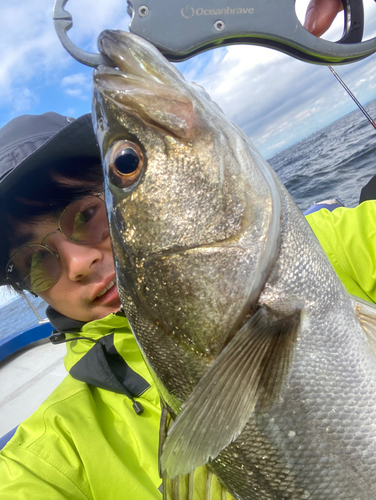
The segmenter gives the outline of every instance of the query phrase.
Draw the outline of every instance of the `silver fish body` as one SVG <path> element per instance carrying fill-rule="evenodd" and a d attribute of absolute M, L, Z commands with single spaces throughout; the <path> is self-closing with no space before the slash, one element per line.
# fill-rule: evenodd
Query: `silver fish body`
<path fill-rule="evenodd" d="M 372 500 L 376 499 L 376 360 L 372 346 L 376 316 L 372 307 L 355 301 L 345 291 L 303 216 L 268 164 L 264 161 L 245 135 L 225 117 L 219 108 L 199 86 L 187 83 L 177 70 L 150 44 L 129 33 L 105 31 L 100 35 L 99 49 L 116 63 L 118 69 L 102 66 L 94 72 L 93 108 L 94 124 L 104 161 L 106 196 L 120 295 L 127 316 L 167 408 L 176 421 L 167 438 L 162 456 L 162 466 L 172 478 L 206 464 L 219 480 L 238 500 L 285 499 L 294 500 Z"/>

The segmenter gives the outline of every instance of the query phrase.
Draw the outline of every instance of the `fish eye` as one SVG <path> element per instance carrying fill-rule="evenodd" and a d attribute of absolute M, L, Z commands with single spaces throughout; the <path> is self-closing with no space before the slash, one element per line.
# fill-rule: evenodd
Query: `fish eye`
<path fill-rule="evenodd" d="M 114 142 L 106 155 L 106 163 L 108 166 L 108 173 L 111 183 L 120 188 L 132 187 L 138 180 L 143 170 L 144 160 L 143 154 L 139 146 L 135 143 L 124 140 Z"/>

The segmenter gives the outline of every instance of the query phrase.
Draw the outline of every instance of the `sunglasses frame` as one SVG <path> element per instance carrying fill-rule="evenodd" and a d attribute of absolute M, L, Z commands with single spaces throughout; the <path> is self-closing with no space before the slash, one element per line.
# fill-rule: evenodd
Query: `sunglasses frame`
<path fill-rule="evenodd" d="M 66 238 L 73 243 L 83 246 L 88 245 L 96 245 L 107 239 L 110 234 L 109 229 L 107 234 L 101 241 L 94 243 L 81 243 L 72 239 L 65 234 L 61 227 L 61 221 L 69 208 L 74 204 L 81 200 L 94 197 L 99 199 L 105 205 L 105 201 L 100 197 L 103 195 L 103 191 L 98 193 L 77 199 L 68 204 L 61 213 L 59 219 L 59 227 L 49 233 L 43 238 L 42 243 L 32 243 L 23 246 L 11 255 L 5 267 L 5 271 L 6 279 L 16 285 L 21 290 L 25 290 L 34 293 L 43 292 L 53 287 L 58 281 L 60 277 L 60 273 L 61 269 L 60 265 L 58 252 L 51 249 L 47 244 L 43 243 L 47 237 L 59 231 Z M 9 268 L 14 257 L 25 249 L 31 247 L 41 247 L 52 255 L 57 262 L 59 270 L 56 280 L 50 285 L 44 288 L 36 290 L 27 286 L 25 282 L 26 278 L 19 282 L 8 276 Z"/>

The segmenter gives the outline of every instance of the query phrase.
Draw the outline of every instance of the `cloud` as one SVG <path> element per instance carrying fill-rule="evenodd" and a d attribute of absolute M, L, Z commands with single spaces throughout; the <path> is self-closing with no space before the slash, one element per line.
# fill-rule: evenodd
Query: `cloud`
<path fill-rule="evenodd" d="M 43 86 L 52 85 L 63 80 L 69 68 L 76 64 L 62 46 L 55 32 L 52 17 L 53 3 L 49 0 L 20 0 L 16 2 L 0 7 L 0 16 L 2 23 L 0 34 L 1 67 L 0 76 L 0 106 L 4 111 L 9 109 L 9 116 L 28 110 L 30 101 L 24 99 L 25 107 L 21 106 L 20 95 L 24 94 L 25 85 L 29 88 L 34 87 L 32 92 L 35 97 L 35 103 L 39 102 L 44 92 Z M 126 28 L 129 18 L 126 13 L 126 3 L 122 0 L 106 0 L 106 2 L 94 2 L 87 0 L 75 0 L 67 4 L 66 8 L 73 16 L 74 28 L 69 31 L 69 37 L 78 41 L 85 50 L 95 50 L 95 42 L 100 31 L 106 28 Z M 83 99 L 85 91 L 90 98 L 90 89 L 87 84 L 80 95 L 78 88 L 65 87 L 67 94 Z M 88 23 L 88 11 L 91 15 Z"/>
<path fill-rule="evenodd" d="M 89 100 L 91 96 L 91 80 L 90 75 L 83 73 L 76 73 L 63 78 L 61 84 L 64 92 L 69 96 L 78 98 L 84 100 Z"/>
<path fill-rule="evenodd" d="M 354 109 L 354 104 L 325 66 L 319 66 L 301 62 L 274 50 L 253 46 L 232 46 L 203 54 L 188 62 L 182 64 L 185 74 L 205 88 L 213 99 L 218 103 L 228 117 L 244 130 L 261 149 L 264 155 L 269 156 L 280 149 L 300 140 Z M 349 87 L 356 92 L 359 100 L 365 103 L 376 97 L 374 82 L 375 76 L 374 67 L 376 56 L 372 56 L 362 61 L 337 68 L 338 73 L 342 75 Z M 365 0 L 366 37 L 374 37 L 376 30 L 376 7 L 373 0 Z M 337 40 L 342 37 L 343 25 L 343 12 L 324 37 L 329 40 Z M 300 19 L 304 19 L 304 15 L 308 0 L 296 3 L 300 10 Z"/>
<path fill-rule="evenodd" d="M 67 64 L 67 58 L 53 31 L 51 19 L 51 11 L 47 14 L 45 0 L 35 0 L 31 2 L 21 1 L 14 5 L 1 8 L 2 29 L 0 33 L 1 68 L 0 77 L 0 106 L 14 107 L 14 103 L 19 101 L 19 95 L 27 84 L 31 87 L 35 79 L 48 78 L 48 74 L 53 73 L 57 67 L 62 68 Z M 17 111 L 25 111 L 18 106 Z"/>
<path fill-rule="evenodd" d="M 77 73 L 64 77 L 62 81 L 62 86 L 64 87 L 72 85 L 78 85 L 83 86 L 89 84 L 87 76 L 83 73 Z"/>
<path fill-rule="evenodd" d="M 64 113 L 65 116 L 69 116 L 72 117 L 76 116 L 76 109 L 71 107 L 69 107 L 69 109 L 68 107 Z"/>
<path fill-rule="evenodd" d="M 30 89 L 25 87 L 25 88 L 19 90 L 17 94 L 13 97 L 12 104 L 14 108 L 16 113 L 20 112 L 24 113 L 31 110 L 39 101 L 39 97 Z"/>
<path fill-rule="evenodd" d="M 339 85 L 325 66 L 316 66 L 298 61 L 278 52 L 258 47 L 246 46 L 227 48 L 221 59 L 214 64 L 209 61 L 205 73 L 200 72 L 197 79 L 199 84 L 203 86 L 229 117 L 246 132 L 260 149 L 264 156 L 269 157 L 282 148 L 299 141 L 354 109 L 355 105 Z M 373 83 L 375 77 L 374 68 L 376 56 L 372 56 L 362 61 L 336 69 L 341 74 L 350 88 L 357 94 L 359 100 L 365 104 L 376 96 Z M 337 39 L 341 31 L 337 29 Z"/>
<path fill-rule="evenodd" d="M 303 138 L 353 109 L 354 105 L 325 67 L 312 65 L 298 61 L 274 50 L 251 46 L 233 46 L 219 48 L 205 53 L 183 63 L 177 64 L 178 69 L 183 71 L 188 80 L 194 80 L 203 86 L 229 117 L 249 135 L 266 156 Z M 52 22 L 52 0 L 19 0 L 0 7 L 2 26 L 0 33 L 1 69 L 0 76 L 0 121 L 4 122 L 13 116 L 25 112 L 40 112 L 50 108 L 62 112 L 70 108 L 75 111 L 74 115 L 87 111 L 91 93 L 90 86 L 91 70 L 75 62 L 64 49 L 57 37 Z M 96 41 L 99 34 L 105 28 L 126 30 L 130 19 L 127 13 L 127 3 L 123 0 L 110 0 L 95 2 L 91 0 L 72 0 L 64 6 L 72 15 L 74 24 L 68 35 L 73 42 L 89 52 L 97 52 Z M 372 56 L 364 61 L 338 68 L 338 72 L 363 104 L 376 97 L 376 85 L 374 67 L 376 56 Z M 366 36 L 373 37 L 376 31 L 376 7 L 373 0 L 365 0 Z M 341 35 L 342 27 L 340 18 L 325 36 L 329 39 L 338 39 Z M 302 20 L 308 0 L 295 2 Z"/>

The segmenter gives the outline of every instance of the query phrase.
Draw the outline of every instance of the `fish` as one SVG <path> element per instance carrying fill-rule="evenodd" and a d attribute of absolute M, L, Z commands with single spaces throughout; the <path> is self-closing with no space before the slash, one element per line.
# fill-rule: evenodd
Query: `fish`
<path fill-rule="evenodd" d="M 206 470 L 206 494 L 199 498 L 214 498 L 211 484 L 222 489 L 218 497 L 242 500 L 374 500 L 376 496 L 376 315 L 374 306 L 348 295 L 303 216 L 278 177 L 245 134 L 229 120 L 201 86 L 189 82 L 147 41 L 126 32 L 106 30 L 98 37 L 99 50 L 111 60 L 114 66 L 100 66 L 94 70 L 92 109 L 94 128 L 102 154 L 105 179 L 105 194 L 120 297 L 124 310 L 159 392 L 168 424 L 161 440 L 161 472 L 170 489 L 165 489 L 164 498 L 185 499 L 181 489 L 197 471 Z"/>

